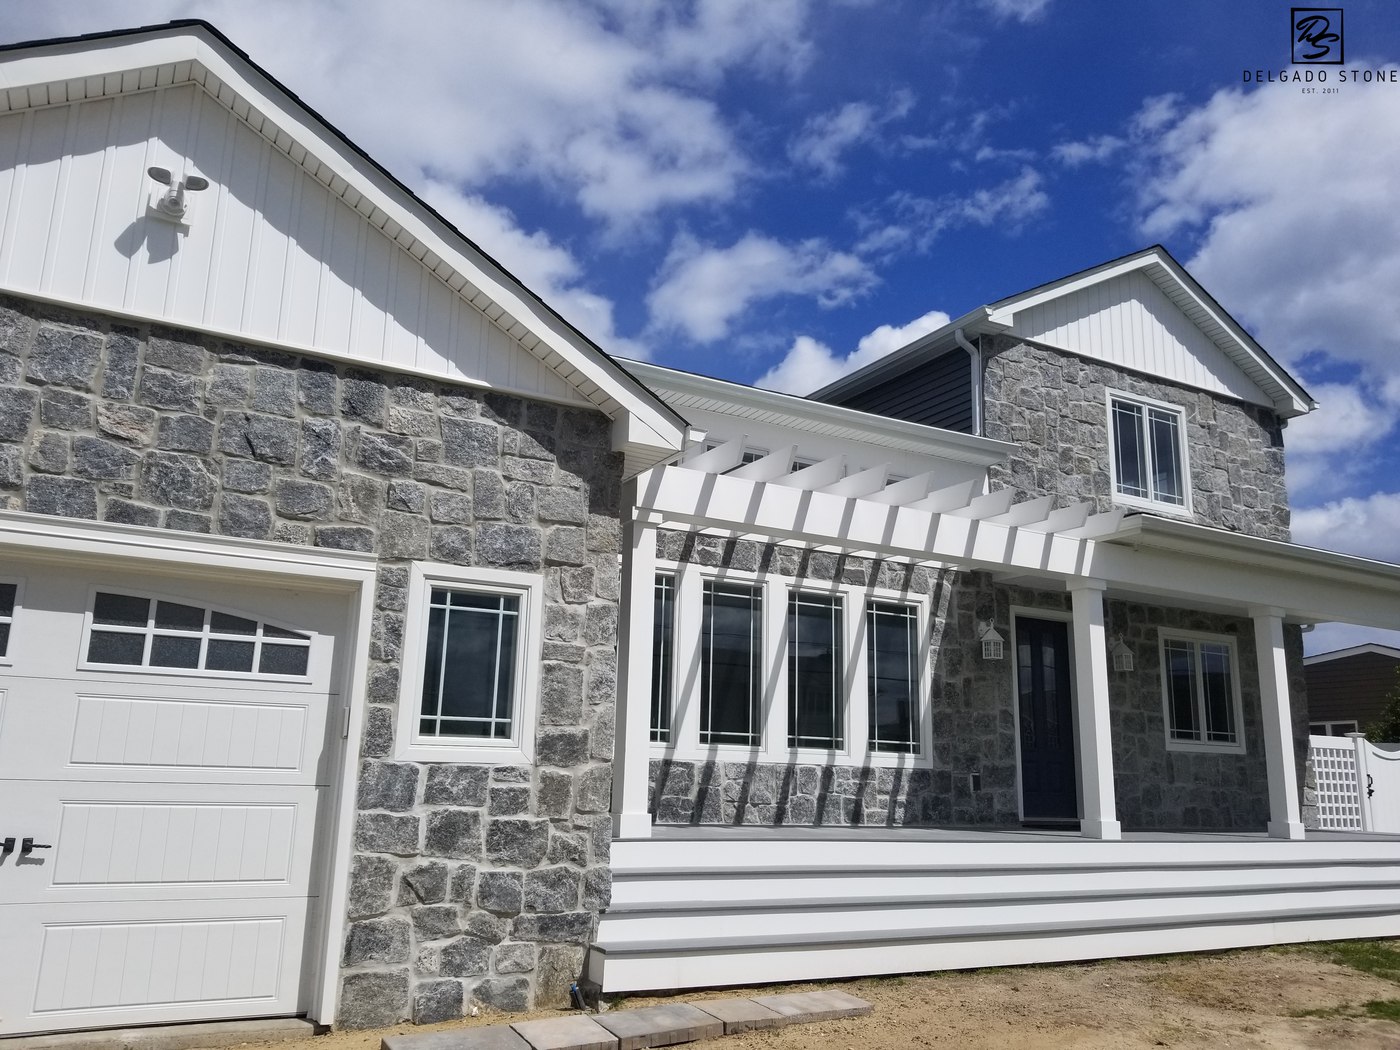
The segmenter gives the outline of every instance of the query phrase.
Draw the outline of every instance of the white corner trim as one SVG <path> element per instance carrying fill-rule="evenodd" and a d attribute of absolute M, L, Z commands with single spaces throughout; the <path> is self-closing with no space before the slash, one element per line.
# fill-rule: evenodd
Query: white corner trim
<path fill-rule="evenodd" d="M 395 759 L 421 762 L 495 764 L 533 762 L 539 693 L 541 685 L 544 584 L 542 574 L 428 562 L 415 562 L 411 565 L 403 643 L 394 754 Z M 457 742 L 440 739 L 423 740 L 418 733 L 430 596 L 434 587 L 513 595 L 520 599 L 520 626 L 517 637 L 513 694 L 512 733 L 510 740 Z"/>

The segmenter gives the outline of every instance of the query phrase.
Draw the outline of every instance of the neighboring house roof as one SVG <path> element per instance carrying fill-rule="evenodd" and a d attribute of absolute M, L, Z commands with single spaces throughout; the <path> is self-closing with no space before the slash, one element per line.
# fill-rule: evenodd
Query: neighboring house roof
<path fill-rule="evenodd" d="M 1317 406 L 1305 389 L 1158 244 L 979 307 L 921 338 L 812 394 L 825 401 L 852 396 L 956 348 L 955 333 L 961 330 L 964 336 L 1007 333 L 1234 398 L 1268 405 L 1285 418 L 1305 414 Z M 1121 330 L 1132 330 L 1133 339 L 1119 338 Z"/>
<path fill-rule="evenodd" d="M 1371 654 L 1378 655 L 1400 661 L 1400 648 L 1392 647 L 1377 643 L 1365 643 L 1359 645 L 1306 657 L 1303 661 L 1305 665 L 1311 665 L 1320 664 L 1342 659 Z"/>
<path fill-rule="evenodd" d="M 559 390 L 597 407 L 615 421 L 613 445 L 625 452 L 629 474 L 657 462 L 683 447 L 686 422 L 601 349 L 397 179 L 206 22 L 186 20 L 156 26 L 25 43 L 0 48 L 0 119 L 10 113 L 187 84 L 195 84 L 312 181 L 304 184 L 347 206 L 397 250 L 380 249 L 393 274 L 385 282 L 382 333 L 367 351 L 352 338 L 342 347 L 284 337 L 285 317 L 248 330 L 207 323 L 209 310 L 171 314 L 121 301 L 114 303 L 62 284 L 51 265 L 29 279 L 6 278 L 3 288 L 19 293 L 303 350 L 365 360 L 370 364 L 517 391 L 510 379 L 525 372 L 507 362 L 496 366 L 497 375 L 474 375 L 440 352 L 426 368 L 413 357 L 412 340 L 423 341 L 423 302 L 447 296 L 438 283 L 471 306 L 510 340 L 481 335 L 497 358 L 509 355 L 499 344 L 532 356 L 559 380 L 532 380 L 523 392 Z M 434 281 L 413 276 L 423 288 L 421 300 L 395 301 L 392 277 L 419 265 Z M 396 358 L 388 346 L 396 336 L 410 347 Z M 328 234 L 317 245 L 326 264 Z M 358 282 L 359 271 L 336 277 Z M 58 238 L 56 219 L 46 235 Z M 69 140 L 62 137 L 57 147 L 66 152 Z M 96 234 L 90 243 L 106 245 Z"/>
<path fill-rule="evenodd" d="M 1013 444 L 880 415 L 648 363 L 627 361 L 627 366 L 669 404 L 681 410 L 707 411 L 730 417 L 778 426 L 798 434 L 805 433 L 852 441 L 903 452 L 929 455 L 984 466 L 1004 462 L 1017 447 Z"/>

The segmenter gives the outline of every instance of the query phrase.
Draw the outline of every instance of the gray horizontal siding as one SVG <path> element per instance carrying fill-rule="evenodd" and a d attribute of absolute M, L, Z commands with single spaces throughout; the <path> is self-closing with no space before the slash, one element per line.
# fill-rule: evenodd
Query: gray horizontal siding
<path fill-rule="evenodd" d="M 973 412 L 971 388 L 971 361 L 967 354 L 954 349 L 911 371 L 849 396 L 837 396 L 830 399 L 834 403 L 898 419 L 969 433 L 973 431 Z"/>

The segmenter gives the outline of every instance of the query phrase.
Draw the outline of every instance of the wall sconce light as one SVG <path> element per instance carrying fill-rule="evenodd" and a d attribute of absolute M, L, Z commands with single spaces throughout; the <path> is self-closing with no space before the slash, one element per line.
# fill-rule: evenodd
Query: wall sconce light
<path fill-rule="evenodd" d="M 1120 636 L 1114 643 L 1111 649 L 1113 667 L 1116 672 L 1130 672 L 1134 670 L 1135 663 L 1133 653 Z"/>
<path fill-rule="evenodd" d="M 169 169 L 157 166 L 149 167 L 147 173 L 154 181 L 167 188 L 154 199 L 149 210 L 151 215 L 176 223 L 183 223 L 188 209 L 188 203 L 185 196 L 187 192 L 197 192 L 208 188 L 209 182 L 206 178 L 195 175 L 188 175 L 176 182 Z"/>
<path fill-rule="evenodd" d="M 983 624 L 978 624 L 981 629 L 979 634 L 982 650 L 982 659 L 987 660 L 1001 660 L 1004 656 L 1004 638 L 996 631 L 992 622 L 988 621 Z"/>

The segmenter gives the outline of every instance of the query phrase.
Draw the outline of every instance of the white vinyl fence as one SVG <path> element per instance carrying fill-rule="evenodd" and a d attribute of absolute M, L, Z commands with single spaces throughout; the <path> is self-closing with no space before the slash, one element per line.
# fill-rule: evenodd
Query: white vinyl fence
<path fill-rule="evenodd" d="M 1316 782 L 1320 829 L 1381 832 L 1400 834 L 1400 752 L 1380 749 L 1357 733 L 1341 737 L 1310 736 L 1310 758 Z"/>

